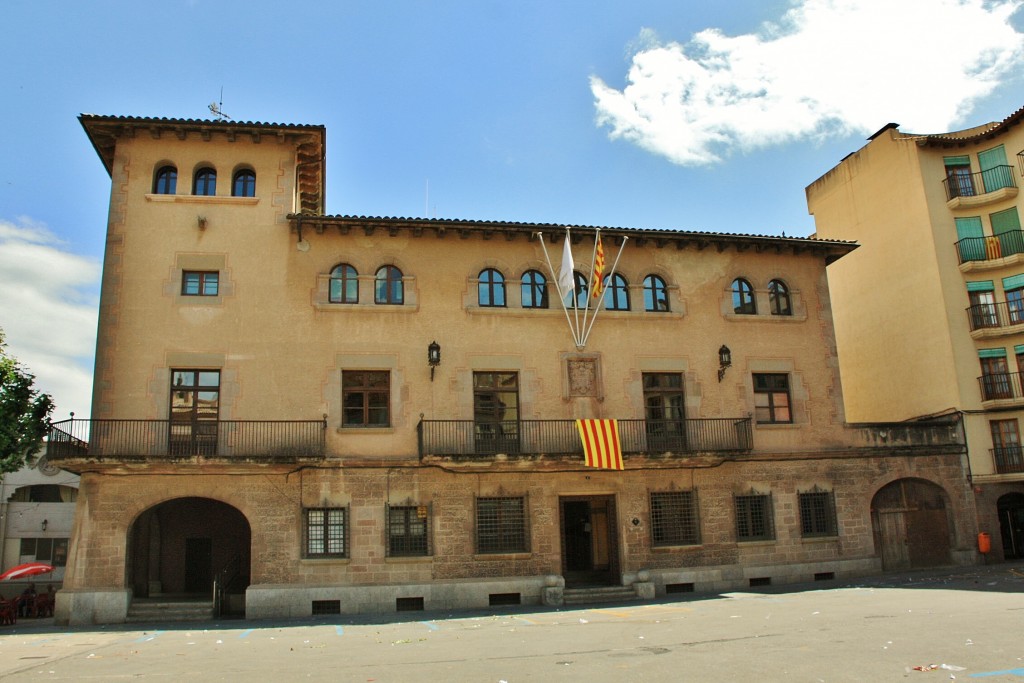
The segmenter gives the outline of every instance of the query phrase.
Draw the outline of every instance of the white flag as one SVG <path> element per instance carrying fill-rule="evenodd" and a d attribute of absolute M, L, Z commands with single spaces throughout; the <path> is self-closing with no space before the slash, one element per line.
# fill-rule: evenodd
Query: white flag
<path fill-rule="evenodd" d="M 557 282 L 561 289 L 563 295 L 574 291 L 575 282 L 574 275 L 574 264 L 570 247 L 570 242 L 568 232 L 565 239 L 561 266 Z"/>

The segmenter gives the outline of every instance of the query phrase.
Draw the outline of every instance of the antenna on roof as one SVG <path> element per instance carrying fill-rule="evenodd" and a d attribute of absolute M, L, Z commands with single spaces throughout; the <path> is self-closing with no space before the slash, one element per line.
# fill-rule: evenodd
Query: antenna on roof
<path fill-rule="evenodd" d="M 221 87 L 220 96 L 220 102 L 212 102 L 207 106 L 212 114 L 222 120 L 230 120 L 230 117 L 222 111 L 223 97 L 223 87 Z"/>

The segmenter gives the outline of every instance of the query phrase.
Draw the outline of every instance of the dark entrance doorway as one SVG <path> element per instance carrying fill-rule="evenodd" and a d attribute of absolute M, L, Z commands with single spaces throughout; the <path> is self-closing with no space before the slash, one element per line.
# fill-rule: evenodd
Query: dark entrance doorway
<path fill-rule="evenodd" d="M 914 479 L 901 479 L 889 484 L 878 491 L 872 501 L 872 516 L 876 547 L 880 553 L 884 570 L 889 570 L 938 566 L 949 564 L 951 544 L 945 492 L 938 486 L 930 482 Z"/>
<path fill-rule="evenodd" d="M 1000 497 L 997 504 L 1000 523 L 1000 534 L 1005 559 L 1019 559 L 1024 558 L 1024 494 L 1018 493 L 1011 493 Z"/>
<path fill-rule="evenodd" d="M 560 498 L 560 518 L 562 554 L 562 571 L 567 586 L 594 585 L 612 585 L 620 583 L 614 501 L 614 496 L 578 496 Z"/>
<path fill-rule="evenodd" d="M 227 593 L 242 595 L 250 583 L 250 560 L 251 528 L 245 516 L 236 508 L 212 499 L 191 497 L 171 500 L 150 508 L 139 515 L 129 529 L 128 582 L 135 598 L 191 596 L 211 597 L 214 578 L 220 575 Z"/>

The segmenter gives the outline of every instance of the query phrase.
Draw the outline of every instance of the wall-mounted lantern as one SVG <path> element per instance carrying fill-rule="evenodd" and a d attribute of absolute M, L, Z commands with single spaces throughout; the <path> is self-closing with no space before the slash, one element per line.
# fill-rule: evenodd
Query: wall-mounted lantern
<path fill-rule="evenodd" d="M 41 524 L 41 528 L 44 533 L 47 529 L 48 525 L 48 520 L 44 519 Z"/>
<path fill-rule="evenodd" d="M 441 359 L 441 347 L 436 341 L 432 341 L 428 347 L 428 364 L 430 368 L 430 375 L 431 381 L 433 381 L 435 368 L 440 365 Z"/>
<path fill-rule="evenodd" d="M 722 345 L 718 352 L 719 359 L 718 380 L 720 382 L 722 381 L 727 370 L 731 365 L 731 351 L 727 346 Z"/>

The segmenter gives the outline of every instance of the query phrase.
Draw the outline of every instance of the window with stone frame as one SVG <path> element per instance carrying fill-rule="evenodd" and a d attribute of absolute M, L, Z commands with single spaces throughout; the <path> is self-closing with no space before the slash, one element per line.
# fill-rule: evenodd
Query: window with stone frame
<path fill-rule="evenodd" d="M 798 499 L 802 538 L 838 536 L 837 521 L 835 507 L 834 491 L 818 489 L 816 486 L 813 490 L 798 492 Z"/>
<path fill-rule="evenodd" d="M 309 508 L 305 510 L 305 539 L 304 558 L 339 558 L 348 556 L 347 543 L 347 508 Z"/>
<path fill-rule="evenodd" d="M 430 529 L 431 505 L 410 505 L 398 506 L 388 505 L 386 511 L 388 523 L 388 555 L 393 557 L 406 556 L 427 556 L 431 554 L 430 543 Z"/>
<path fill-rule="evenodd" d="M 219 272 L 215 271 L 189 271 L 187 270 L 182 272 L 182 281 L 181 294 L 184 296 L 218 296 L 219 292 Z"/>
<path fill-rule="evenodd" d="M 792 316 L 792 304 L 791 297 L 788 286 L 781 279 L 774 279 L 769 282 L 768 289 L 770 314 L 778 316 Z"/>
<path fill-rule="evenodd" d="M 668 297 L 667 286 L 664 279 L 659 276 L 654 274 L 650 274 L 645 277 L 643 283 L 644 307 L 645 311 L 650 312 L 667 312 L 670 310 Z"/>
<path fill-rule="evenodd" d="M 757 313 L 753 287 L 745 278 L 736 278 L 732 284 L 732 295 L 733 311 L 735 314 L 748 315 L 753 315 Z"/>
<path fill-rule="evenodd" d="M 789 385 L 789 376 L 785 373 L 753 373 L 753 382 L 755 419 L 758 424 L 793 423 Z"/>
<path fill-rule="evenodd" d="M 501 272 L 493 268 L 487 268 L 480 272 L 478 278 L 478 305 L 482 307 L 505 307 L 506 303 L 505 288 L 505 282 L 504 277 Z"/>
<path fill-rule="evenodd" d="M 774 532 L 772 499 L 771 494 L 763 494 L 752 491 L 748 494 L 734 495 L 734 503 L 736 522 L 736 535 L 737 541 L 754 541 L 773 540 L 775 536 Z"/>
<path fill-rule="evenodd" d="M 652 545 L 657 546 L 688 545 L 698 545 L 701 541 L 697 497 L 695 491 L 673 491 L 669 492 L 650 492 L 650 501 Z"/>
<path fill-rule="evenodd" d="M 386 370 L 342 370 L 342 427 L 390 427 L 390 372 Z"/>
<path fill-rule="evenodd" d="M 476 551 L 481 554 L 500 553 L 520 553 L 529 551 L 525 498 L 520 496 L 507 497 L 482 497 L 476 499 Z"/>
<path fill-rule="evenodd" d="M 549 303 L 547 282 L 545 276 L 540 272 L 536 270 L 528 270 L 523 275 L 521 281 L 521 300 L 523 308 L 538 308 L 545 309 L 549 307 Z"/>

